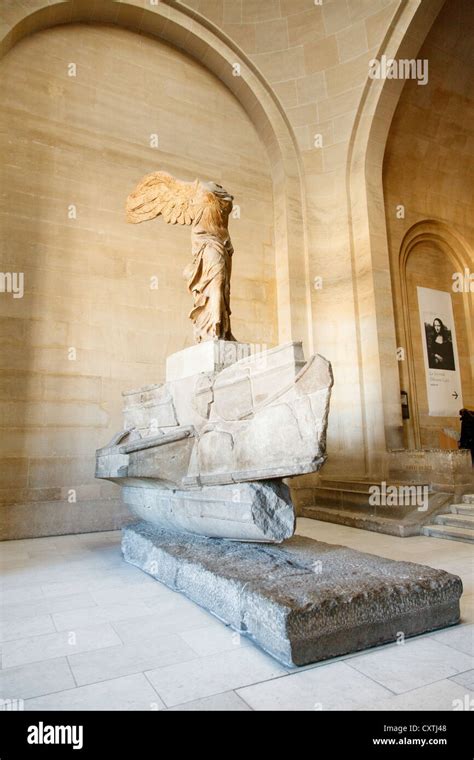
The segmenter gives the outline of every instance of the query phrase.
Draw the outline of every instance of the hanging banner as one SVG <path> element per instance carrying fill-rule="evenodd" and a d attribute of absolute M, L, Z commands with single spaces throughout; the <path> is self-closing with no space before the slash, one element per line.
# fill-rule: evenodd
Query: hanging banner
<path fill-rule="evenodd" d="M 461 382 L 454 318 L 450 293 L 421 287 L 417 287 L 427 389 L 429 416 L 438 417 L 457 417 L 463 405 L 462 399 Z"/>

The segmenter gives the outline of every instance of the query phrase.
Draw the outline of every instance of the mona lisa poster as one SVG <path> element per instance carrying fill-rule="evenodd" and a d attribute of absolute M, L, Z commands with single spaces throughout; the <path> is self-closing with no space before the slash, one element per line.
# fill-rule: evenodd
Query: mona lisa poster
<path fill-rule="evenodd" d="M 429 411 L 429 416 L 442 417 L 457 417 L 460 410 L 463 406 L 462 400 L 461 383 L 454 319 L 450 293 L 426 288 L 417 287 L 420 316 Z"/>

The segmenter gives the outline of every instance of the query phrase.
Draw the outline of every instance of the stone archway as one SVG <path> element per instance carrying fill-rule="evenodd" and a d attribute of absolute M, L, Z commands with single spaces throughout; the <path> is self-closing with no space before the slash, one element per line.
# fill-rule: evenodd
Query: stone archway
<path fill-rule="evenodd" d="M 352 267 L 357 313 L 361 399 L 364 422 L 364 441 L 367 476 L 377 476 L 385 470 L 385 451 L 403 446 L 399 375 L 396 351 L 397 347 L 393 306 L 393 286 L 390 268 L 384 206 L 382 171 L 383 159 L 391 122 L 404 85 L 404 79 L 368 79 L 358 111 L 351 139 L 347 169 L 347 199 L 350 222 Z M 416 4 L 403 4 L 397 11 L 377 56 L 395 59 L 411 59 L 416 57 L 445 0 L 421 0 Z"/>
<path fill-rule="evenodd" d="M 23 37 L 52 26 L 74 22 L 110 23 L 163 40 L 182 50 L 205 66 L 229 88 L 244 108 L 265 145 L 270 161 L 274 192 L 274 206 L 275 254 L 279 341 L 302 340 L 307 349 L 312 352 L 313 346 L 310 307 L 304 193 L 302 185 L 300 159 L 293 132 L 284 111 L 260 74 L 245 54 L 218 29 L 196 12 L 172 0 L 162 0 L 144 9 L 139 0 L 130 0 L 126 3 L 115 0 L 103 0 L 98 4 L 91 0 L 68 0 L 61 2 L 38 0 L 34 11 L 18 6 L 11 10 L 8 18 L 11 28 L 5 32 L 0 42 L 0 58 Z"/>
<path fill-rule="evenodd" d="M 422 439 L 420 426 L 419 379 L 415 370 L 415 357 L 412 325 L 410 319 L 409 298 L 407 274 L 407 267 L 410 256 L 423 244 L 433 244 L 442 249 L 445 256 L 451 261 L 454 271 L 463 272 L 469 268 L 473 259 L 473 253 L 467 241 L 457 232 L 448 225 L 437 220 L 424 220 L 413 225 L 404 236 L 399 255 L 400 290 L 401 294 L 402 316 L 403 324 L 399 326 L 404 335 L 404 340 L 407 350 L 407 360 L 403 375 L 408 388 L 411 401 L 410 448 L 422 449 Z M 463 301 L 463 307 L 469 356 L 474 356 L 474 336 L 469 328 L 474 322 L 473 300 L 467 296 Z"/>

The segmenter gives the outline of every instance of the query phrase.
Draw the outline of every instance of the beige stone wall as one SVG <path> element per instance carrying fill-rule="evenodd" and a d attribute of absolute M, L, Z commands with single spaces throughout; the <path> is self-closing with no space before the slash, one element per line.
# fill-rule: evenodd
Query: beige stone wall
<path fill-rule="evenodd" d="M 177 121 L 159 128 L 167 146 L 168 168 L 191 173 L 214 166 L 224 183 L 230 176 L 233 190 L 251 200 L 242 220 L 231 230 L 244 260 L 247 255 L 256 278 L 236 272 L 234 299 L 237 336 L 245 339 L 271 342 L 303 339 L 307 351 L 317 350 L 332 361 L 336 375 L 328 438 L 329 458 L 324 475 L 345 478 L 379 477 L 383 471 L 386 449 L 402 443 L 399 369 L 396 358 L 397 340 L 393 304 L 398 301 L 396 278 L 392 277 L 383 200 L 382 167 L 386 138 L 404 82 L 368 80 L 369 60 L 382 54 L 415 57 L 445 0 L 322 0 L 224 0 L 130 0 L 126 2 L 83 0 L 11 0 L 0 9 L 0 51 L 15 51 L 21 40 L 36 30 L 73 21 L 106 22 L 150 35 L 150 41 L 139 38 L 144 50 L 164 50 L 164 39 L 199 61 L 190 67 L 204 78 L 212 73 L 222 81 L 222 99 L 233 92 L 254 126 L 269 157 L 269 173 L 265 173 L 263 147 L 247 161 L 236 161 L 230 141 L 222 152 L 202 151 L 201 141 L 183 137 L 183 123 L 189 119 L 189 83 L 194 75 L 190 70 L 182 101 L 172 83 L 166 108 L 176 108 Z M 136 135 L 125 145 L 112 129 L 106 149 L 100 139 L 90 149 L 101 155 L 105 150 L 117 170 L 117 156 L 127 163 L 127 183 L 148 169 L 150 151 Z M 150 87 L 161 96 L 166 88 L 162 77 L 147 73 L 148 88 L 144 94 L 134 57 L 125 75 L 123 67 L 117 75 L 122 98 L 117 123 L 134 123 L 134 110 L 126 107 L 126 81 L 130 77 L 155 123 L 161 104 L 150 101 Z M 146 229 L 129 232 L 139 249 L 143 266 L 132 267 L 134 277 L 149 276 L 148 260 L 155 257 L 156 233 Z M 175 317 L 187 298 L 174 279 L 165 279 L 164 286 L 173 291 L 172 308 L 159 328 L 167 326 L 183 335 Z M 244 223 L 258 236 L 262 217 L 264 253 L 258 261 L 247 244 Z M 182 257 L 187 245 L 183 231 L 172 230 L 168 249 Z M 258 191 L 255 177 L 261 165 L 267 182 L 265 193 Z M 111 295 L 102 300 L 104 314 L 117 312 Z M 248 119 L 246 131 L 236 128 L 232 140 L 251 139 Z M 123 344 L 123 356 L 132 356 L 131 367 L 136 367 L 135 340 L 130 348 Z M 36 96 L 49 86 L 44 78 L 35 75 Z M 251 304 L 250 316 L 239 323 L 246 296 Z M 110 214 L 106 236 L 116 237 L 115 218 Z M 89 77 L 95 79 L 97 60 L 90 58 Z M 96 111 L 111 103 L 108 90 Z M 234 76 L 233 64 L 241 66 L 241 76 Z M 221 132 L 210 131 L 213 146 Z M 270 192 L 273 196 L 274 220 L 269 205 Z M 199 124 L 203 113 L 200 101 L 197 110 Z M 84 144 L 91 140 L 89 130 L 84 135 Z M 114 182 L 109 193 L 119 195 Z M 177 140 L 179 151 L 168 145 Z M 65 110 L 69 101 L 59 98 Z"/>
<path fill-rule="evenodd" d="M 408 446 L 439 447 L 442 443 L 442 428 L 460 428 L 456 418 L 429 418 L 416 290 L 416 285 L 451 292 L 456 326 L 464 404 L 474 408 L 474 357 L 472 349 L 474 310 L 474 294 L 453 292 L 452 275 L 464 266 L 474 271 L 472 248 L 474 240 L 474 150 L 474 93 L 472 83 L 474 60 L 472 41 L 474 34 L 474 7 L 470 0 L 448 0 L 420 50 L 419 58 L 429 60 L 429 80 L 427 86 L 418 86 L 414 80 L 405 84 L 390 131 L 384 162 L 385 203 L 394 293 L 398 345 L 408 349 L 407 362 L 400 362 L 400 383 L 412 395 L 412 412 L 419 417 L 405 424 L 405 441 Z M 425 233 L 411 250 L 405 263 L 399 261 L 407 231 L 426 220 L 435 220 L 432 231 Z M 405 218 L 397 218 L 397 209 L 402 204 L 405 209 Z M 402 286 L 406 286 L 407 301 L 404 305 Z M 452 243 L 450 235 L 458 236 L 460 242 Z M 407 345 L 410 331 L 412 345 Z M 410 360 L 414 376 L 410 377 Z"/>
<path fill-rule="evenodd" d="M 359 272 L 351 248 L 351 222 L 348 211 L 347 169 L 352 135 L 368 78 L 369 62 L 376 55 L 401 5 L 399 0 L 326 0 L 321 5 L 309 0 L 185 0 L 182 4 L 193 8 L 222 30 L 245 52 L 270 85 L 291 124 L 302 162 L 302 182 L 306 200 L 307 269 L 310 330 L 314 349 L 329 358 L 333 364 L 335 377 L 328 436 L 329 460 L 324 470 L 325 476 L 363 477 L 370 465 L 370 449 L 385 450 L 383 398 L 380 393 L 380 354 L 374 335 L 375 323 L 369 324 L 375 314 L 370 295 L 373 287 L 371 270 L 364 265 Z M 372 348 L 366 367 L 371 376 L 364 379 L 360 351 Z M 316 278 L 321 278 L 323 288 L 315 287 Z M 359 294 L 354 286 L 355 278 L 358 282 Z"/>
<path fill-rule="evenodd" d="M 0 485 L 2 537 L 112 528 L 119 516 L 115 498 L 119 488 L 94 481 L 94 452 L 121 428 L 121 391 L 164 380 L 165 356 L 193 343 L 191 322 L 186 318 L 192 304 L 181 274 L 190 257 L 190 228 L 166 226 L 161 220 L 139 226 L 125 225 L 124 199 L 144 173 L 162 168 L 184 179 L 211 178 L 232 190 L 240 207 L 240 218 L 229 223 L 235 248 L 233 283 L 233 331 L 242 342 L 277 344 L 272 186 L 266 152 L 245 112 L 230 92 L 208 71 L 168 45 L 113 26 L 65 25 L 40 32 L 21 40 L 0 62 L 0 86 L 2 90 L 1 139 L 2 229 L 1 272 L 24 272 L 25 292 L 23 299 L 0 293 L 1 363 L 0 380 L 1 454 Z M 69 489 L 75 489 L 78 503 L 68 503 Z M 150 137 L 157 134 L 160 148 L 150 147 Z M 70 63 L 76 64 L 76 77 L 67 76 Z"/>

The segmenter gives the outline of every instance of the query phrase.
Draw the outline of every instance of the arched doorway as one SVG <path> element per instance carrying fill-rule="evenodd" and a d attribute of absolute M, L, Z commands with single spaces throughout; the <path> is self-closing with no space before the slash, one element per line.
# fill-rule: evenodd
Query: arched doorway
<path fill-rule="evenodd" d="M 416 224 L 408 231 L 403 240 L 400 252 L 400 284 L 402 297 L 401 308 L 397 308 L 397 321 L 401 322 L 408 354 L 406 362 L 401 363 L 401 385 L 409 389 L 411 415 L 405 424 L 406 448 L 444 448 L 447 444 L 443 428 L 449 429 L 453 422 L 450 418 L 430 417 L 426 389 L 423 344 L 418 313 L 417 288 L 422 287 L 449 294 L 452 302 L 455 332 L 459 357 L 461 381 L 466 397 L 466 404 L 470 404 L 474 382 L 471 368 L 474 351 L 474 339 L 472 328 L 474 317 L 471 295 L 458 288 L 453 288 L 453 273 L 458 273 L 462 279 L 472 264 L 472 254 L 468 243 L 446 224 L 435 220 L 427 220 Z"/>
<path fill-rule="evenodd" d="M 473 293 L 470 289 L 469 275 L 474 269 L 472 207 L 474 196 L 472 181 L 474 163 L 471 149 L 474 108 L 472 71 L 474 59 L 470 42 L 474 29 L 474 8 L 468 0 L 446 0 L 419 53 L 420 59 L 429 62 L 428 82 L 421 87 L 413 79 L 406 82 L 393 119 L 385 149 L 383 167 L 384 200 L 392 283 L 397 345 L 407 350 L 407 360 L 398 362 L 401 388 L 409 392 L 412 415 L 404 423 L 404 445 L 411 449 L 445 449 L 456 445 L 454 434 L 459 432 L 457 393 L 466 407 L 474 405 L 473 338 Z M 428 374 L 434 380 L 433 374 L 424 366 L 420 343 L 420 308 L 417 302 L 416 287 L 428 289 L 419 295 L 423 303 L 428 297 L 435 308 L 441 309 L 444 301 L 452 314 L 459 353 L 459 378 L 449 374 L 442 380 L 454 401 L 442 408 L 435 402 L 437 380 L 429 393 L 431 402 L 428 406 L 427 389 Z M 461 387 L 451 388 L 452 381 Z"/>

